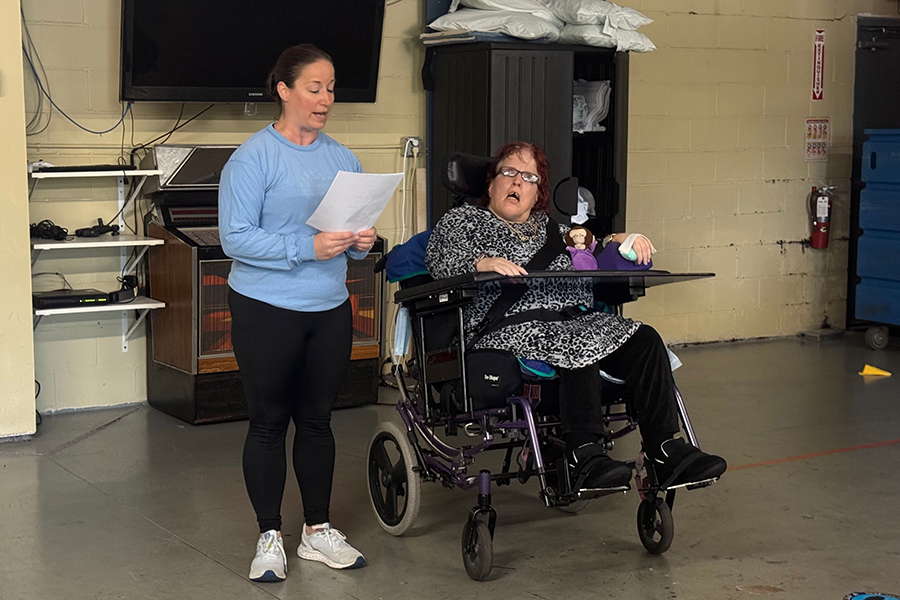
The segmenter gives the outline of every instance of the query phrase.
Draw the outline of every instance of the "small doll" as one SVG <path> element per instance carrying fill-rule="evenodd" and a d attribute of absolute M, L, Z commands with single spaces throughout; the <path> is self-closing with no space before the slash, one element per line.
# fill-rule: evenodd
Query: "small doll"
<path fill-rule="evenodd" d="M 597 243 L 592 233 L 586 228 L 582 226 L 573 226 L 565 236 L 565 242 L 572 259 L 573 266 L 575 270 L 598 270 L 597 261 L 594 253 Z"/>

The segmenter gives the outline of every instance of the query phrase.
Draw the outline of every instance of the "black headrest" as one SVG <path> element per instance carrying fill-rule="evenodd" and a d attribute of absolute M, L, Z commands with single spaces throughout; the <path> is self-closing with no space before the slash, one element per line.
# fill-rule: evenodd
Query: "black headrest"
<path fill-rule="evenodd" d="M 463 153 L 454 153 L 448 156 L 442 174 L 442 183 L 453 195 L 476 199 L 483 197 L 487 192 L 487 186 L 488 172 L 492 159 L 488 157 L 475 156 Z"/>

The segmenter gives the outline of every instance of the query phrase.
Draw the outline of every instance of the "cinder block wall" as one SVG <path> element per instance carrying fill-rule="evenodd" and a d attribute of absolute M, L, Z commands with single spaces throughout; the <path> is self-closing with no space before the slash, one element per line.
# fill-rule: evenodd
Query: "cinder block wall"
<path fill-rule="evenodd" d="M 845 312 L 852 109 L 856 13 L 898 14 L 895 0 L 640 0 L 629 3 L 657 21 L 643 29 L 660 50 L 631 58 L 627 228 L 650 236 L 659 251 L 654 265 L 670 270 L 715 271 L 714 280 L 679 284 L 650 291 L 646 299 L 627 307 L 626 314 L 654 325 L 670 343 L 786 335 L 827 325 L 843 327 Z M 811 186 L 826 184 L 839 186 L 829 249 L 812 251 L 800 242 L 808 237 L 805 201 Z M 831 117 L 832 145 L 828 163 L 804 163 L 805 118 Z M 814 30 L 826 30 L 824 100 L 811 101 Z"/>
<path fill-rule="evenodd" d="M 671 343 L 793 334 L 822 324 L 843 325 L 844 316 L 854 39 L 857 12 L 897 14 L 897 0 L 634 0 L 627 3 L 657 20 L 644 29 L 660 49 L 654 53 L 632 56 L 630 129 L 628 229 L 649 235 L 659 250 L 655 265 L 669 270 L 715 270 L 715 280 L 680 284 L 650 291 L 648 297 L 626 309 L 627 314 L 656 326 Z M 24 0 L 24 10 L 50 78 L 54 99 L 88 128 L 105 129 L 115 123 L 123 108 L 117 101 L 119 4 L 110 0 Z M 117 404 L 146 399 L 143 341 L 140 332 L 127 354 L 121 352 L 121 321 L 117 314 L 89 319 L 45 321 L 36 333 L 36 373 L 45 388 L 38 401 L 40 411 Z M 387 7 L 377 104 L 337 105 L 326 131 L 355 151 L 368 171 L 387 172 L 401 169 L 400 136 L 424 134 L 424 96 L 419 78 L 423 52 L 415 37 L 425 24 L 422 2 L 403 0 Z M 116 212 L 113 182 L 71 182 L 65 185 L 41 182 L 29 202 L 31 221 L 49 217 L 73 229 Z M 62 164 L 115 162 L 122 149 L 122 128 L 101 137 L 84 134 L 56 114 L 47 132 L 29 139 L 28 156 Z M 217 106 L 170 138 L 175 143 L 240 143 L 274 116 L 272 109 L 262 104 L 256 117 L 243 117 L 241 106 Z M 113 289 L 119 266 L 118 253 L 96 254 L 77 251 L 39 261 L 38 270 L 65 272 L 75 286 Z M 823 251 L 806 250 L 799 242 L 807 237 L 804 201 L 811 185 L 837 184 L 840 188 L 830 249 Z M 126 122 L 124 146 L 151 139 L 173 127 L 180 104 L 140 105 Z M 825 116 L 832 118 L 833 144 L 829 163 L 812 165 L 803 162 L 804 118 Z M 813 30 L 827 30 L 824 101 L 811 102 Z M 377 226 L 391 240 L 398 238 L 401 204 L 395 200 Z M 26 107 L 34 107 L 34 86 L 26 80 Z M 185 107 L 186 117 L 204 108 L 196 104 Z M 48 276 L 34 289 L 56 285 Z"/>
<path fill-rule="evenodd" d="M 54 101 L 82 125 L 93 130 L 104 130 L 115 124 L 125 108 L 118 102 L 120 3 L 112 0 L 24 0 L 23 6 L 29 28 L 47 72 Z M 93 316 L 45 318 L 35 333 L 36 377 L 44 387 L 36 405 L 42 411 L 131 403 L 146 399 L 145 344 L 143 324 L 130 342 L 128 353 L 122 353 L 122 324 L 119 312 Z M 421 32 L 425 9 L 417 0 L 404 0 L 386 7 L 377 99 L 375 104 L 337 104 L 324 131 L 357 153 L 366 172 L 398 172 L 402 169 L 401 136 L 424 136 L 424 96 L 419 75 L 424 54 L 416 36 Z M 126 158 L 131 145 L 148 141 L 174 127 L 181 104 L 135 104 L 123 127 L 101 137 L 82 132 L 57 113 L 45 133 L 28 138 L 28 160 L 43 159 L 55 164 L 115 163 L 124 145 Z M 28 204 L 32 223 L 47 217 L 72 230 L 95 223 L 97 217 L 108 219 L 117 213 L 115 180 L 40 181 Z M 169 143 L 240 143 L 274 119 L 276 111 L 273 104 L 259 104 L 256 117 L 243 116 L 243 106 L 217 106 L 170 137 Z M 114 290 L 120 267 L 119 250 L 91 251 L 44 252 L 34 270 L 65 273 L 73 286 Z M 400 191 L 377 224 L 380 233 L 395 242 L 400 234 Z M 26 72 L 26 111 L 29 119 L 35 103 L 36 87 Z M 35 289 L 59 288 L 59 279 L 47 276 L 34 280 Z M 204 104 L 186 104 L 184 119 L 206 108 Z M 408 223 L 412 223 L 413 210 L 407 210 Z M 409 196 L 415 191 L 410 177 Z"/>

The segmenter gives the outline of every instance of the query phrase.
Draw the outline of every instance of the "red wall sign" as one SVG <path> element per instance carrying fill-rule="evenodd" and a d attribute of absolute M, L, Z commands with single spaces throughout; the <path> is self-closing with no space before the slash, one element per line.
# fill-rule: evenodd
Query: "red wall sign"
<path fill-rule="evenodd" d="M 825 30 L 815 30 L 814 43 L 814 66 L 812 84 L 812 100 L 817 101 L 823 100 L 824 74 Z"/>

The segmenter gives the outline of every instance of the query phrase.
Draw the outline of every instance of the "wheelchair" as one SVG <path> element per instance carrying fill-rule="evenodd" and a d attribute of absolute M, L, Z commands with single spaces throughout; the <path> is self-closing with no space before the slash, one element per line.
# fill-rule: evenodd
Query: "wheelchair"
<path fill-rule="evenodd" d="M 492 376 L 479 372 L 489 383 L 474 380 L 476 354 L 466 348 L 462 313 L 485 282 L 505 280 L 500 274 L 474 273 L 437 281 L 422 273 L 401 281 L 394 301 L 401 306 L 399 319 L 408 313 L 414 357 L 407 361 L 407 374 L 398 364 L 391 367 L 401 395 L 396 408 L 403 425 L 387 420 L 378 425 L 367 452 L 367 475 L 371 504 L 380 526 L 391 535 L 400 536 L 413 526 L 421 507 L 421 484 L 436 481 L 449 488 L 478 489 L 477 500 L 462 530 L 461 551 L 466 573 L 474 580 L 484 580 L 491 572 L 497 513 L 492 504 L 492 487 L 537 479 L 540 486 L 539 498 L 545 506 L 576 513 L 594 498 L 628 491 L 630 486 L 598 490 L 581 490 L 570 477 L 558 412 L 558 379 L 551 369 L 520 362 L 517 375 L 505 371 L 497 389 L 491 388 Z M 639 539 L 649 553 L 660 554 L 668 550 L 674 538 L 673 506 L 677 487 L 704 488 L 716 480 L 664 488 L 643 453 L 629 463 L 635 472 L 634 485 L 641 499 L 636 516 Z M 618 306 L 642 296 L 646 287 L 709 276 L 713 274 L 672 274 L 665 271 L 616 272 L 548 272 L 530 272 L 529 277 L 592 277 L 596 299 Z M 601 441 L 607 449 L 639 426 L 627 409 L 621 381 L 601 373 L 605 435 Z M 458 154 L 449 158 L 443 174 L 444 185 L 459 199 L 480 197 L 489 159 Z M 506 452 L 500 472 L 475 468 L 480 455 L 489 451 Z M 681 396 L 676 387 L 677 404 L 684 433 L 692 445 L 699 446 Z M 452 444 L 446 440 L 461 438 L 461 444 Z"/>

